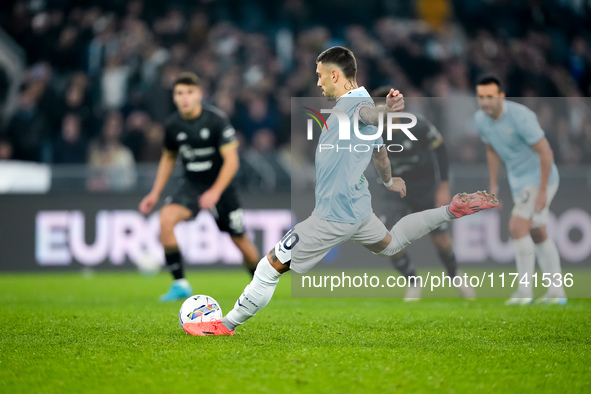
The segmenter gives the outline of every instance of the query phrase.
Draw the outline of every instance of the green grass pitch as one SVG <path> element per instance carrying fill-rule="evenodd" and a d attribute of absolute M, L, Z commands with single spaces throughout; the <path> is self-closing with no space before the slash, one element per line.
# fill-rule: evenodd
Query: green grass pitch
<path fill-rule="evenodd" d="M 289 278 L 283 278 L 270 304 L 257 316 L 238 329 L 234 337 L 193 337 L 186 335 L 178 325 L 177 315 L 181 302 L 162 304 L 155 300 L 171 284 L 167 273 L 145 278 L 134 272 L 86 274 L 0 274 L 0 393 L 177 393 L 184 392 L 241 393 L 309 392 L 314 393 L 417 392 L 473 392 L 535 393 L 591 392 L 591 299 L 570 299 L 567 306 L 504 307 L 502 299 L 481 299 L 470 302 L 458 299 L 427 299 L 408 305 L 397 299 L 291 299 Z M 215 296 L 227 313 L 250 278 L 242 271 L 192 270 L 188 277 L 197 293 Z"/>

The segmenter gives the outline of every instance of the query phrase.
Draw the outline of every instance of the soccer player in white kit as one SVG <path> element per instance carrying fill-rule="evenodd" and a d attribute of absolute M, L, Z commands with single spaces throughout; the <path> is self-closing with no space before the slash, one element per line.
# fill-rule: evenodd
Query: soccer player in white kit
<path fill-rule="evenodd" d="M 291 269 L 298 273 L 305 273 L 313 267 L 334 247 L 350 239 L 366 247 L 376 255 L 391 256 L 444 223 L 498 205 L 494 197 L 484 192 L 456 195 L 450 205 L 411 214 L 403 218 L 389 231 L 373 212 L 371 205 L 371 197 L 363 173 L 372 158 L 385 187 L 405 197 L 406 187 L 402 178 L 392 178 L 389 158 L 380 135 L 373 141 L 360 138 L 356 133 L 351 133 L 350 140 L 340 141 L 337 116 L 333 113 L 327 120 L 321 134 L 316 153 L 316 168 L 317 182 L 315 192 L 316 206 L 311 216 L 291 229 L 266 256 L 260 260 L 251 283 L 246 287 L 233 308 L 223 319 L 200 323 L 185 323 L 182 328 L 191 335 L 233 335 L 236 328 L 269 303 L 281 274 Z M 356 83 L 356 61 L 352 51 L 343 47 L 333 47 L 321 53 L 317 59 L 317 86 L 321 88 L 324 96 L 336 99 L 335 107 L 348 115 L 352 132 L 355 128 L 353 121 L 358 110 L 360 118 L 357 130 L 365 137 L 377 135 L 375 126 L 381 113 L 400 111 L 404 108 L 403 95 L 392 89 L 388 93 L 386 106 L 376 107 L 368 92 Z M 349 146 L 357 143 L 375 145 L 374 151 L 360 152 L 332 149 L 320 151 L 319 146 Z"/>
<path fill-rule="evenodd" d="M 492 74 L 481 78 L 477 83 L 477 98 L 480 109 L 475 115 L 477 130 L 486 146 L 490 178 L 490 193 L 495 194 L 499 193 L 497 180 L 501 159 L 505 164 L 514 204 L 509 224 L 509 231 L 514 243 L 519 283 L 518 290 L 507 300 L 506 305 L 525 305 L 533 303 L 533 285 L 531 276 L 535 269 L 535 254 L 542 272 L 551 276 L 551 285 L 544 296 L 537 300 L 538 303 L 564 305 L 567 301 L 563 285 L 557 286 L 558 282 L 556 275 L 561 276 L 560 257 L 554 241 L 547 236 L 546 228 L 549 212 L 549 206 L 558 188 L 559 176 L 557 168 L 553 160 L 553 153 L 535 113 L 523 105 L 504 99 L 505 95 L 501 87 L 500 79 Z"/>

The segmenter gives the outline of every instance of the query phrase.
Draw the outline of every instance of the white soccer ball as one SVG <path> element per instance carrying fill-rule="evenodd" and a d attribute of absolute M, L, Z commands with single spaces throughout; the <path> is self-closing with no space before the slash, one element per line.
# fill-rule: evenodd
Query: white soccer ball
<path fill-rule="evenodd" d="M 146 251 L 142 251 L 136 260 L 135 263 L 140 273 L 145 276 L 152 276 L 156 275 L 159 271 L 162 265 L 160 261 L 154 256 Z"/>
<path fill-rule="evenodd" d="M 179 312 L 179 322 L 182 328 L 183 323 L 194 322 L 206 322 L 215 319 L 221 319 L 223 316 L 222 310 L 218 302 L 212 297 L 205 295 L 193 295 L 184 301 Z"/>

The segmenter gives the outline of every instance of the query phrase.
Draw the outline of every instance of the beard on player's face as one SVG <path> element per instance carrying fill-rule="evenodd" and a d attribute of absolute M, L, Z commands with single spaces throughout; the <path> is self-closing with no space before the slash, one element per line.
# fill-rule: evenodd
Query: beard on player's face
<path fill-rule="evenodd" d="M 329 79 L 329 82 L 328 82 L 322 86 L 323 95 L 328 98 L 335 98 L 335 89 L 336 91 L 334 84 L 333 85 Z"/>
<path fill-rule="evenodd" d="M 324 89 L 323 91 L 323 95 L 328 98 L 330 98 L 334 97 L 334 93 L 333 93 L 328 89 Z"/>
<path fill-rule="evenodd" d="M 483 110 L 487 115 L 491 116 L 496 117 L 500 114 L 502 106 L 502 103 L 499 101 L 486 105 L 483 109 Z"/>
<path fill-rule="evenodd" d="M 486 115 L 490 116 L 495 117 L 499 115 L 502 108 L 502 97 L 488 97 L 482 98 L 482 96 L 479 100 L 479 105 L 481 109 Z"/>

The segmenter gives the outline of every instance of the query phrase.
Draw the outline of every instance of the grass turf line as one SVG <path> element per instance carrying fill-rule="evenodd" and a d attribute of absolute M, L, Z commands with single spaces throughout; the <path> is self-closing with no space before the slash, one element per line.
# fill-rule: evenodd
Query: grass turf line
<path fill-rule="evenodd" d="M 236 336 L 199 338 L 185 335 L 178 325 L 177 314 L 181 301 L 161 305 L 155 299 L 169 287 L 170 278 L 164 273 L 148 278 L 131 272 L 121 273 L 100 273 L 87 277 L 77 274 L 0 275 L 0 393 L 119 393 L 124 392 L 171 393 L 189 390 L 228 392 L 360 392 L 377 391 L 430 392 L 436 389 L 446 392 L 589 392 L 591 388 L 591 299 L 571 299 L 565 307 L 553 306 L 505 307 L 502 299 L 482 299 L 471 302 L 458 299 L 426 299 L 414 304 L 405 304 L 397 299 L 290 299 L 290 278 L 282 279 L 270 304 L 256 317 L 238 329 Z M 226 314 L 250 278 L 240 271 L 204 271 L 189 271 L 195 293 L 211 295 L 220 302 Z"/>

